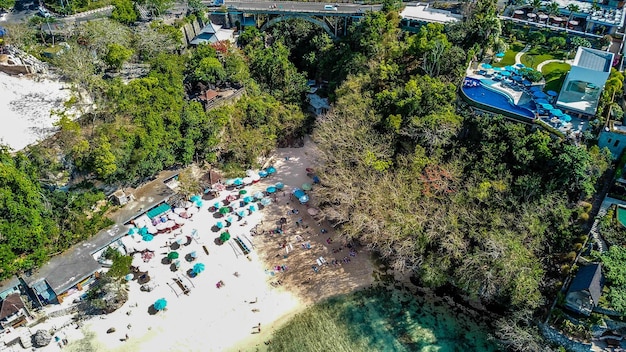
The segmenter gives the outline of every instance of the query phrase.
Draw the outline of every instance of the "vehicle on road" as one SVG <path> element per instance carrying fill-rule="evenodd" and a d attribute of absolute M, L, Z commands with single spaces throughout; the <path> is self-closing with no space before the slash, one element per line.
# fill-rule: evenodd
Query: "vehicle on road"
<path fill-rule="evenodd" d="M 337 7 L 333 5 L 325 5 L 324 8 L 324 10 L 337 11 Z"/>

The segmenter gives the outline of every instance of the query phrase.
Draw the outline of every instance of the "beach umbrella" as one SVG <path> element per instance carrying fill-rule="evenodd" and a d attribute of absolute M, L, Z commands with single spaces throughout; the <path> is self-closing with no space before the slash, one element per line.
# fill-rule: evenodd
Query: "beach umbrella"
<path fill-rule="evenodd" d="M 220 202 L 215 202 L 213 205 L 213 209 L 214 207 L 216 211 L 217 210 L 219 209 L 221 205 Z"/>
<path fill-rule="evenodd" d="M 128 234 L 131 235 L 137 234 L 139 230 L 136 227 L 132 227 L 128 230 Z"/>
<path fill-rule="evenodd" d="M 195 201 L 201 200 L 201 196 L 197 195 L 194 195 L 190 197 L 190 201 L 193 202 L 197 202 Z"/>
<path fill-rule="evenodd" d="M 504 52 L 500 52 L 494 55 L 498 58 L 502 58 L 506 55 L 505 54 Z"/>
<path fill-rule="evenodd" d="M 248 208 L 250 212 L 253 212 L 257 210 L 257 209 L 254 205 L 250 205 Z"/>
<path fill-rule="evenodd" d="M 179 215 L 173 212 L 169 212 L 171 213 L 168 213 L 167 218 L 171 220 L 174 220 L 179 217 Z"/>
<path fill-rule="evenodd" d="M 234 184 L 235 179 L 228 179 L 225 181 L 225 185 L 229 186 Z"/>
<path fill-rule="evenodd" d="M 227 207 L 223 207 L 219 208 L 219 213 L 223 215 L 224 215 L 230 212 L 230 209 Z"/>
<path fill-rule="evenodd" d="M 150 234 L 145 234 L 147 235 L 142 236 L 143 241 L 148 242 L 152 241 L 154 238 L 154 236 Z"/>
<path fill-rule="evenodd" d="M 144 262 L 145 263 L 141 263 L 137 268 L 138 271 L 141 272 L 148 272 L 151 268 L 149 264 Z"/>
<path fill-rule="evenodd" d="M 262 170 L 260 171 L 259 171 L 258 175 L 262 178 L 264 178 L 268 176 L 268 175 L 267 171 L 263 170 Z"/>
<path fill-rule="evenodd" d="M 492 69 L 492 65 L 486 63 L 482 63 L 481 66 L 485 69 Z"/>
<path fill-rule="evenodd" d="M 220 221 L 219 220 L 216 224 L 216 226 L 218 229 L 222 229 L 224 226 L 224 224 Z"/>
<path fill-rule="evenodd" d="M 571 122 L 572 118 L 571 116 L 567 114 L 563 114 L 563 115 L 560 119 L 565 122 Z"/>
<path fill-rule="evenodd" d="M 554 108 L 551 104 L 547 103 L 543 103 L 539 105 L 544 109 L 549 110 L 549 111 L 554 109 Z"/>
<path fill-rule="evenodd" d="M 256 173 L 249 177 L 253 178 L 252 179 L 253 183 L 255 183 L 259 181 L 261 177 L 260 176 L 260 175 Z"/>
<path fill-rule="evenodd" d="M 179 217 L 174 220 L 176 224 L 181 225 L 186 223 L 187 221 L 187 220 L 181 217 Z"/>
<path fill-rule="evenodd" d="M 231 202 L 235 201 L 237 198 L 237 196 L 233 194 L 231 194 L 226 197 L 226 201 L 230 203 Z"/>
<path fill-rule="evenodd" d="M 143 259 L 139 253 L 136 254 L 132 256 L 131 266 L 138 268 L 140 266 L 144 263 Z"/>
<path fill-rule="evenodd" d="M 129 273 L 129 274 L 126 275 L 125 278 L 126 281 L 131 281 L 134 277 L 134 275 Z"/>
<path fill-rule="evenodd" d="M 501 71 L 500 74 L 501 75 L 505 77 L 507 77 L 511 76 L 511 72 L 507 71 Z"/>
<path fill-rule="evenodd" d="M 244 210 L 241 210 L 237 212 L 237 214 L 238 216 L 243 218 L 246 214 Z"/>
<path fill-rule="evenodd" d="M 166 229 L 166 225 L 167 224 L 160 222 L 154 227 L 158 230 L 161 231 L 161 230 L 165 230 Z"/>
<path fill-rule="evenodd" d="M 4 36 L 4 34 L 5 36 L 7 32 L 6 28 L 2 27 L 0 27 L 0 37 Z"/>
<path fill-rule="evenodd" d="M 311 186 L 312 188 L 311 184 L 307 183 L 303 183 L 305 184 L 302 184 L 302 189 L 306 191 L 307 191 L 311 190 Z"/>
<path fill-rule="evenodd" d="M 495 71 L 499 71 L 498 72 L 503 70 L 503 68 L 501 67 L 493 67 L 494 72 Z"/>
<path fill-rule="evenodd" d="M 535 103 L 540 104 L 550 104 L 548 103 L 550 102 L 545 99 L 537 99 L 536 98 Z"/>
<path fill-rule="evenodd" d="M 252 177 L 247 177 L 243 178 L 244 185 L 245 184 L 247 185 L 252 184 L 253 180 Z"/>
<path fill-rule="evenodd" d="M 244 182 L 242 178 L 236 178 L 235 180 L 234 178 L 233 185 L 237 186 L 241 186 Z"/>
<path fill-rule="evenodd" d="M 541 87 L 537 86 L 533 86 L 528 89 L 532 92 L 541 91 Z"/>
<path fill-rule="evenodd" d="M 224 191 L 226 188 L 224 184 L 220 183 L 216 183 L 211 186 L 212 188 L 213 189 L 217 191 Z"/>
<path fill-rule="evenodd" d="M 550 96 L 554 97 L 558 96 L 558 93 L 552 90 L 548 90 L 546 93 Z"/>
<path fill-rule="evenodd" d="M 220 240 L 221 242 L 225 242 L 229 240 L 231 237 L 229 233 L 227 232 L 223 232 L 220 236 Z"/>
<path fill-rule="evenodd" d="M 266 197 L 261 199 L 261 203 L 263 206 L 267 206 L 271 204 L 272 201 L 271 200 L 269 197 Z"/>
<path fill-rule="evenodd" d="M 272 166 L 268 167 L 270 168 L 266 168 L 268 169 L 266 170 L 268 174 L 271 174 L 269 175 L 276 173 L 276 169 Z"/>
<path fill-rule="evenodd" d="M 533 85 L 531 84 L 533 83 L 528 80 L 524 80 L 523 79 L 522 84 L 527 87 Z"/>
<path fill-rule="evenodd" d="M 524 79 L 520 76 L 513 76 L 512 79 L 517 82 L 520 82 Z"/>
<path fill-rule="evenodd" d="M 506 66 L 505 69 L 506 70 L 510 72 L 516 72 L 517 70 L 516 68 L 510 65 L 508 66 Z"/>
<path fill-rule="evenodd" d="M 544 99 L 548 97 L 546 94 L 541 91 L 535 91 L 533 94 L 534 97 L 537 98 L 544 98 Z"/>
<path fill-rule="evenodd" d="M 520 68 L 525 68 L 525 65 L 521 63 L 519 63 L 515 65 L 515 67 Z"/>
<path fill-rule="evenodd" d="M 266 192 L 271 194 L 276 192 L 277 188 L 273 186 L 270 186 L 266 188 Z"/>
<path fill-rule="evenodd" d="M 139 230 L 139 234 L 143 236 L 143 235 L 147 235 L 148 233 L 148 228 L 144 226 L 145 227 L 140 228 Z"/>
<path fill-rule="evenodd" d="M 238 193 L 239 195 L 243 195 L 247 194 L 247 190 L 242 189 L 242 191 L 241 189 Z"/>
<path fill-rule="evenodd" d="M 167 305 L 167 301 L 163 298 L 156 300 L 155 303 L 153 305 L 154 309 L 158 311 L 161 311 L 165 309 Z"/>
<path fill-rule="evenodd" d="M 552 109 L 554 110 L 550 110 L 550 112 L 553 116 L 557 117 L 561 117 L 565 115 L 564 114 L 560 109 Z"/>
<path fill-rule="evenodd" d="M 199 201 L 195 201 L 195 206 L 199 208 L 203 206 L 203 201 L 201 200 L 197 200 Z"/>
<path fill-rule="evenodd" d="M 173 252 L 168 253 L 167 257 L 169 260 L 178 259 L 179 257 L 179 253 L 175 251 L 171 251 Z"/>
<path fill-rule="evenodd" d="M 175 221 L 171 220 L 168 220 L 165 224 L 166 228 L 171 228 L 175 226 L 176 225 Z"/>
<path fill-rule="evenodd" d="M 263 192 L 259 192 L 261 191 L 257 192 L 253 195 L 253 196 L 258 199 L 262 199 L 264 196 Z"/>
<path fill-rule="evenodd" d="M 146 228 L 148 229 L 147 230 L 148 234 L 155 234 L 159 231 L 154 226 L 150 226 Z"/>
<path fill-rule="evenodd" d="M 253 201 L 254 201 L 254 197 L 248 196 L 247 196 L 243 198 L 243 200 L 245 203 L 249 203 Z"/>
<path fill-rule="evenodd" d="M 284 184 L 280 182 L 279 182 L 275 184 L 275 188 L 279 190 L 282 190 L 284 188 Z"/>
<path fill-rule="evenodd" d="M 304 195 L 300 197 L 299 198 L 300 203 L 304 203 L 303 204 L 308 202 L 309 201 L 309 197 L 308 195 Z"/>
<path fill-rule="evenodd" d="M 204 271 L 205 269 L 205 265 L 202 263 L 196 263 L 193 267 L 192 271 L 193 271 L 194 274 L 198 274 Z"/>
<path fill-rule="evenodd" d="M 233 220 L 233 218 L 234 217 L 230 216 L 225 220 L 230 224 L 232 224 Z"/>

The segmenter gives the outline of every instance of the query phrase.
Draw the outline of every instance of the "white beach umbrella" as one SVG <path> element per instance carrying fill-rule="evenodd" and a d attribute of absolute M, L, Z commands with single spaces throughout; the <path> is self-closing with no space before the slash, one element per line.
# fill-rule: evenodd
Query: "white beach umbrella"
<path fill-rule="evenodd" d="M 199 209 L 198 208 L 194 206 L 195 207 L 189 207 L 191 208 L 187 209 L 187 214 L 190 216 L 192 216 L 198 213 Z"/>
<path fill-rule="evenodd" d="M 156 225 L 156 229 L 159 230 L 165 230 L 166 228 L 166 223 L 160 222 Z"/>
<path fill-rule="evenodd" d="M 173 212 L 169 212 L 171 213 L 168 213 L 167 217 L 169 218 L 167 219 L 173 220 L 179 217 L 179 215 Z"/>
<path fill-rule="evenodd" d="M 181 225 L 186 223 L 187 221 L 186 219 L 179 217 L 175 219 L 174 218 L 175 223 Z"/>
<path fill-rule="evenodd" d="M 185 212 L 185 208 L 179 207 L 173 209 L 173 213 L 180 215 L 183 212 Z"/>
<path fill-rule="evenodd" d="M 158 230 L 155 226 L 150 225 L 146 228 L 148 229 L 148 233 L 151 234 L 155 234 L 159 231 Z"/>
<path fill-rule="evenodd" d="M 252 184 L 253 180 L 252 177 L 247 177 L 243 178 L 244 185 L 245 184 Z"/>
<path fill-rule="evenodd" d="M 171 220 L 168 220 L 165 224 L 166 228 L 171 228 L 175 226 L 176 225 L 175 221 Z"/>

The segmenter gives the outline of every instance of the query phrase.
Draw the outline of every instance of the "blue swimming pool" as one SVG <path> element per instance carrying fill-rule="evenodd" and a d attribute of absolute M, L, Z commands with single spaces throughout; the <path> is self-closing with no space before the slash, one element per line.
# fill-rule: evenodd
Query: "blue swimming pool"
<path fill-rule="evenodd" d="M 497 109 L 502 110 L 532 119 L 536 116 L 532 111 L 526 108 L 518 106 L 512 103 L 509 97 L 503 93 L 497 92 L 484 87 L 481 85 L 474 85 L 472 86 L 463 86 L 462 89 L 466 96 L 474 101 L 491 107 Z"/>

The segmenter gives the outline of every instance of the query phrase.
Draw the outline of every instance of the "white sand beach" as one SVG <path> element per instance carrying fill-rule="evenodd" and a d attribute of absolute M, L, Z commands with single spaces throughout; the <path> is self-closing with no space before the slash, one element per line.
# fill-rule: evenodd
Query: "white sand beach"
<path fill-rule="evenodd" d="M 232 237 L 230 243 L 237 236 L 247 236 L 254 246 L 250 255 L 237 257 L 229 243 L 218 245 L 217 239 L 222 231 L 214 231 L 216 222 L 225 219 L 208 210 L 216 200 L 206 200 L 198 213 L 182 227 L 183 237 L 194 229 L 198 231 L 199 239 L 179 247 L 181 267 L 177 272 L 172 272 L 166 258 L 169 248 L 158 248 L 167 241 L 176 241 L 172 234 L 158 234 L 150 244 L 158 247 L 154 258 L 148 263 L 151 282 L 159 285 L 150 292 L 142 292 L 136 279 L 130 282 L 129 299 L 123 307 L 108 315 L 91 319 L 81 329 L 71 326 L 62 329 L 70 343 L 62 349 L 70 351 L 220 351 L 254 350 L 263 346 L 273 330 L 295 313 L 323 298 L 373 284 L 372 267 L 368 253 L 361 249 L 345 247 L 327 224 L 315 220 L 307 212 L 308 205 L 290 199 L 290 190 L 312 180 L 306 174 L 305 168 L 312 166 L 314 146 L 308 140 L 303 148 L 291 148 L 279 149 L 272 158 L 271 164 L 278 170 L 276 174 L 244 188 L 251 195 L 279 182 L 285 183 L 285 193 L 277 192 L 273 203 L 232 224 L 228 229 Z M 167 309 L 150 315 L 150 306 L 159 298 L 167 299 Z M 191 279 L 186 273 L 196 263 L 205 263 L 206 270 Z M 179 289 L 172 279 L 178 276 L 191 292 L 177 295 L 172 288 Z M 282 234 L 269 234 L 270 230 L 280 228 L 280 218 L 286 218 Z M 189 263 L 184 257 L 193 250 L 199 255 L 195 261 Z M 59 347 L 53 342 L 42 351 L 59 351 Z M 328 264 L 318 266 L 317 261 L 322 256 Z M 257 235 L 252 237 L 250 230 L 258 224 Z M 215 284 L 222 279 L 224 286 L 218 289 Z M 219 199 L 223 199 L 231 192 L 223 191 Z M 107 334 L 107 329 L 114 327 L 116 332 Z M 302 217 L 302 226 L 294 223 Z M 205 254 L 202 246 L 206 246 L 210 254 Z"/>
<path fill-rule="evenodd" d="M 0 118 L 2 125 L 0 132 L 0 143 L 6 144 L 15 150 L 20 150 L 27 146 L 48 136 L 55 131 L 54 123 L 59 119 L 50 115 L 52 110 L 62 108 L 64 102 L 70 98 L 70 92 L 67 86 L 61 82 L 48 79 L 36 79 L 24 76 L 13 76 L 0 72 Z"/>

